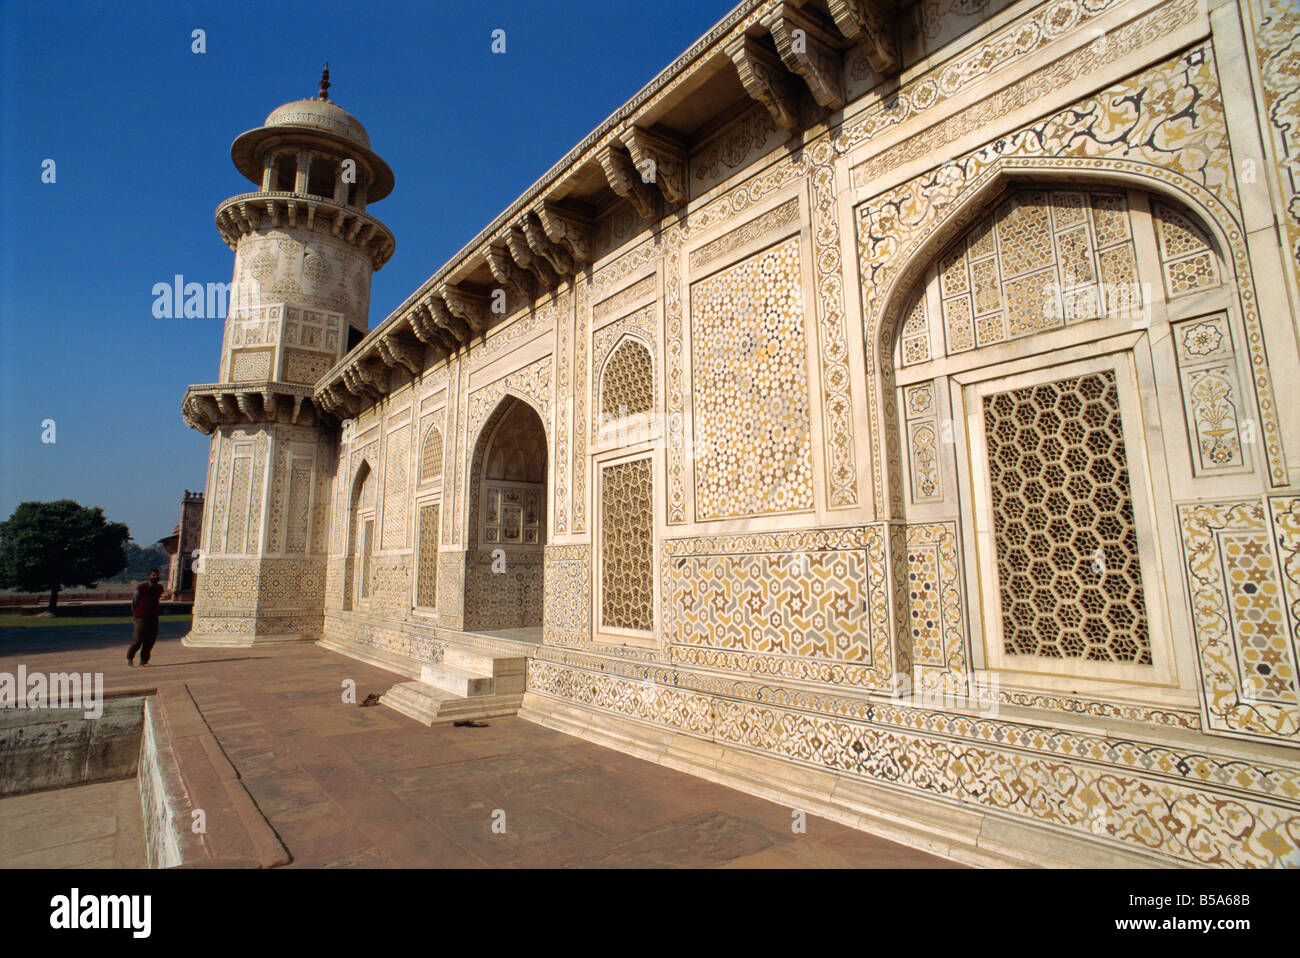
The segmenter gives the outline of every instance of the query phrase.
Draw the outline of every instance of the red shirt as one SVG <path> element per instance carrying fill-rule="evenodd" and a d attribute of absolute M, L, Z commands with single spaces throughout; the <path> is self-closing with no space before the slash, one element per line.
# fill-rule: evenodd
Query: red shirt
<path fill-rule="evenodd" d="M 159 614 L 159 604 L 164 588 L 161 583 L 153 584 L 144 581 L 138 585 L 132 605 L 132 613 L 134 617 L 147 618 L 157 618 Z"/>

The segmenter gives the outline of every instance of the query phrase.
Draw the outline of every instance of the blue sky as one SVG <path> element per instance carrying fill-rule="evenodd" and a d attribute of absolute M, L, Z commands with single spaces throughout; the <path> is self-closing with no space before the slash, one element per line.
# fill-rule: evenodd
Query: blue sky
<path fill-rule="evenodd" d="M 0 520 L 22 501 L 73 498 L 127 524 L 142 546 L 168 534 L 178 519 L 182 490 L 204 488 L 208 438 L 184 426 L 179 407 L 187 385 L 216 379 L 222 331 L 220 319 L 154 319 L 152 286 L 182 273 L 188 282 L 229 282 L 234 258 L 214 228 L 213 211 L 224 198 L 253 188 L 230 164 L 230 142 L 283 102 L 315 95 L 323 61 L 331 63 L 332 99 L 359 119 L 396 175 L 396 191 L 371 209 L 397 237 L 396 255 L 373 279 L 372 327 L 583 137 L 723 16 L 734 3 L 699 0 L 439 3 L 55 2 L 0 3 Z M 506 54 L 491 53 L 492 30 L 506 30 Z M 206 53 L 190 51 L 195 28 L 206 33 Z M 42 183 L 42 163 L 55 160 L 55 183 Z M 46 419 L 55 421 L 55 443 L 41 442 Z"/>

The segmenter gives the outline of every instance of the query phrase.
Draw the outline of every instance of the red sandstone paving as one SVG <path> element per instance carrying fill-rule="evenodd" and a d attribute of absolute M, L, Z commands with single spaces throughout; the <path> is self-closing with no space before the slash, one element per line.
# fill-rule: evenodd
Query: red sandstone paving
<path fill-rule="evenodd" d="M 355 681 L 357 702 L 371 692 L 382 693 L 404 678 L 311 645 L 252 650 L 188 649 L 180 643 L 186 623 L 164 623 L 150 668 L 127 668 L 124 651 L 131 639 L 131 626 L 0 629 L 0 670 L 103 671 L 106 692 L 160 687 L 165 698 L 190 695 L 254 801 L 292 856 L 292 867 L 953 867 L 953 862 L 810 815 L 803 835 L 791 832 L 791 809 L 515 718 L 494 719 L 484 728 L 426 727 L 382 706 L 365 708 L 342 702 L 342 682 Z M 505 834 L 492 830 L 501 813 L 505 814 Z"/>

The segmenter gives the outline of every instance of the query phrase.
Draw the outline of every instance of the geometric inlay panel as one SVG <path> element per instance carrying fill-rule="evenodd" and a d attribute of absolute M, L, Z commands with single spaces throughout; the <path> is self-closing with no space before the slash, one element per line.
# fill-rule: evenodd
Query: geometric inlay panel
<path fill-rule="evenodd" d="M 601 471 L 601 627 L 651 633 L 654 625 L 653 572 L 654 529 L 653 524 L 651 461 L 648 457 L 605 465 Z"/>
<path fill-rule="evenodd" d="M 288 525 L 287 541 L 285 551 L 289 553 L 303 553 L 306 548 L 308 528 L 311 472 L 312 461 L 308 459 L 294 459 L 289 486 Z"/>
<path fill-rule="evenodd" d="M 333 354 L 299 349 L 285 348 L 285 364 L 284 381 L 291 383 L 314 383 L 332 367 L 338 358 Z"/>
<path fill-rule="evenodd" d="M 407 506 L 405 500 L 408 482 L 410 437 L 411 428 L 408 424 L 388 432 L 384 465 L 384 488 L 382 548 L 401 548 L 407 545 Z"/>
<path fill-rule="evenodd" d="M 436 503 L 422 506 L 419 515 L 419 546 L 416 594 L 416 605 L 422 607 L 435 607 L 437 602 L 438 525 L 439 505 Z"/>
<path fill-rule="evenodd" d="M 229 382 L 266 381 L 271 379 L 271 366 L 272 350 L 243 349 L 232 351 Z"/>
<path fill-rule="evenodd" d="M 662 567 L 665 634 L 673 661 L 788 678 L 887 689 L 893 680 L 886 553 L 882 526 L 773 534 L 767 533 L 664 541 Z"/>
<path fill-rule="evenodd" d="M 696 489 L 698 518 L 702 520 L 810 509 L 813 505 L 812 446 L 798 237 L 793 237 L 693 286 L 691 296 Z"/>
<path fill-rule="evenodd" d="M 1199 503 L 1179 507 L 1195 627 L 1210 728 L 1294 745 L 1300 732 L 1300 685 L 1297 680 L 1297 662 L 1300 652 L 1300 497 L 1281 496 L 1270 499 L 1230 503 Z"/>
<path fill-rule="evenodd" d="M 589 643 L 590 565 L 589 546 L 583 545 L 548 547 L 545 554 L 544 592 L 545 600 L 544 641 L 580 645 Z"/>
<path fill-rule="evenodd" d="M 1081 321 L 1129 312 L 1141 304 L 1127 203 L 1122 195 L 1063 191 L 1017 191 L 939 258 L 940 292 L 949 354 L 957 353 Z"/>
<path fill-rule="evenodd" d="M 906 584 L 909 600 L 914 665 L 923 685 L 927 687 L 935 680 L 950 684 L 959 676 L 963 682 L 966 671 L 965 628 L 958 572 L 959 562 L 955 523 L 943 522 L 907 526 L 907 567 Z M 935 671 L 950 674 L 940 677 L 935 675 Z"/>

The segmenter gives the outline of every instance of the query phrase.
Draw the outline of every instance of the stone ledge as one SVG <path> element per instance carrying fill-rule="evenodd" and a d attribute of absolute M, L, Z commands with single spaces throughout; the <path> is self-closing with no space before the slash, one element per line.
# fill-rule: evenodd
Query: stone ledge
<path fill-rule="evenodd" d="M 813 771 L 787 762 L 654 727 L 610 713 L 526 692 L 518 717 L 677 770 L 965 864 L 986 867 L 1181 867 L 1182 863 L 1060 833 L 1050 825 L 1027 825 L 995 814 L 853 781 L 837 773 Z"/>
<path fill-rule="evenodd" d="M 347 638 L 326 634 L 315 643 L 320 647 L 353 658 L 370 665 L 416 680 L 420 678 L 422 664 L 403 655 L 363 644 Z"/>
<path fill-rule="evenodd" d="M 201 866 L 207 861 L 249 862 L 268 868 L 288 864 L 292 859 L 276 832 L 259 810 L 209 728 L 186 686 L 182 684 L 160 689 L 159 700 L 166 725 L 181 731 L 170 739 L 192 810 L 203 810 L 205 822 L 203 858 L 191 858 L 183 854 L 181 864 Z M 191 832 L 190 823 L 172 817 L 181 836 Z"/>

